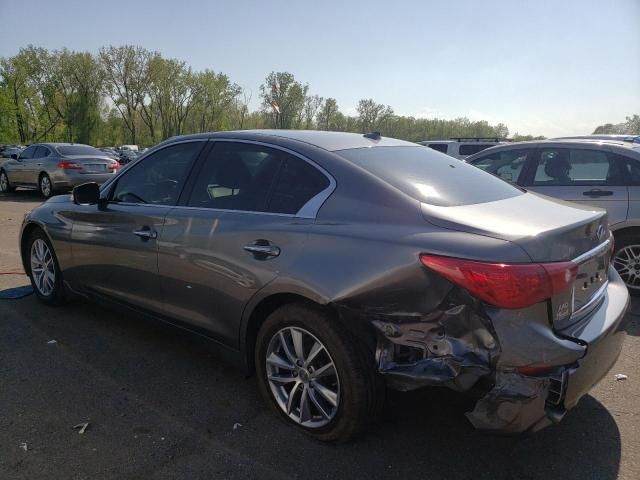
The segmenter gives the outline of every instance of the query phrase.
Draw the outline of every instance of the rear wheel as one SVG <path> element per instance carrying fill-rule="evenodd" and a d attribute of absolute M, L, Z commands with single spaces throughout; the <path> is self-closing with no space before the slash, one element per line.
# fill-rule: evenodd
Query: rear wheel
<path fill-rule="evenodd" d="M 0 193 L 10 193 L 14 191 L 15 191 L 15 187 L 13 187 L 10 183 L 7 175 L 5 171 L 4 170 L 0 170 Z"/>
<path fill-rule="evenodd" d="M 44 172 L 40 177 L 39 182 L 39 186 L 41 194 L 45 198 L 49 198 L 54 195 L 53 185 L 49 176 Z"/>
<path fill-rule="evenodd" d="M 613 265 L 627 286 L 631 295 L 636 296 L 640 296 L 640 238 L 633 235 L 625 235 L 623 234 L 615 238 L 615 250 L 612 261 Z"/>
<path fill-rule="evenodd" d="M 346 441 L 358 434 L 372 421 L 376 419 L 384 392 L 382 383 L 375 371 L 374 355 L 367 355 L 359 340 L 333 318 L 318 308 L 301 303 L 282 306 L 269 316 L 259 331 L 256 347 L 256 367 L 261 392 L 271 406 L 289 423 L 298 427 L 308 434 L 322 441 Z"/>
<path fill-rule="evenodd" d="M 31 233 L 27 242 L 27 262 L 28 274 L 37 297 L 43 302 L 51 304 L 60 304 L 64 302 L 64 291 L 61 272 L 59 268 L 58 261 L 50 241 L 42 231 L 38 229 Z"/>

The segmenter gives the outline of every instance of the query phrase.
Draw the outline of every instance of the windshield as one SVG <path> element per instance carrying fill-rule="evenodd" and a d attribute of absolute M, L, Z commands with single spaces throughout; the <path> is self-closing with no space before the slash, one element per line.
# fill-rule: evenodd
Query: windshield
<path fill-rule="evenodd" d="M 58 146 L 57 149 L 60 155 L 66 156 L 69 155 L 94 155 L 103 156 L 103 152 L 93 147 L 86 145 L 69 145 L 67 146 Z"/>
<path fill-rule="evenodd" d="M 350 149 L 335 152 L 421 202 L 439 206 L 454 206 L 490 202 L 520 195 L 524 192 L 513 185 L 464 162 L 422 146 L 385 147 Z"/>

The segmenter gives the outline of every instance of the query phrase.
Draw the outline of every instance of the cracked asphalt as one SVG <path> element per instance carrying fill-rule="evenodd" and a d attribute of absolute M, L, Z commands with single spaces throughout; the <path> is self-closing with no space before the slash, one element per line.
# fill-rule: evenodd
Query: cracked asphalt
<path fill-rule="evenodd" d="M 465 396 L 437 388 L 402 394 L 390 394 L 381 422 L 358 440 L 339 447 L 318 443 L 284 424 L 270 412 L 258 394 L 255 378 L 246 378 L 203 341 L 150 321 L 83 302 L 56 308 L 43 306 L 32 295 L 18 300 L 0 300 L 0 479 L 103 479 L 319 478 L 570 479 L 640 479 L 640 301 L 633 301 L 623 353 L 611 373 L 558 424 L 535 434 L 515 437 L 487 436 L 474 431 L 463 415 L 473 403 Z M 35 192 L 21 191 L 0 197 L 0 272 L 13 274 L 0 276 L 0 291 L 29 283 L 21 271 L 16 238 L 23 213 L 41 202 Z M 89 425 L 83 434 L 73 427 L 87 421 Z M 616 381 L 615 373 L 627 374 L 627 380 Z"/>

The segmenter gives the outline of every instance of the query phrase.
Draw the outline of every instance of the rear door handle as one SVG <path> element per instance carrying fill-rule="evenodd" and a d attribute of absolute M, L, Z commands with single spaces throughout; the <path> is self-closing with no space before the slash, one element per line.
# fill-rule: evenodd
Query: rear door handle
<path fill-rule="evenodd" d="M 133 234 L 143 239 L 144 240 L 152 239 L 156 239 L 157 237 L 157 232 L 148 228 L 141 228 L 143 229 L 133 231 Z"/>
<path fill-rule="evenodd" d="M 612 191 L 596 189 L 593 189 L 588 191 L 583 192 L 584 197 L 585 196 L 592 196 L 596 197 L 605 196 L 612 196 L 614 192 Z"/>
<path fill-rule="evenodd" d="M 247 244 L 242 247 L 246 251 L 252 253 L 257 257 L 263 256 L 266 257 L 277 257 L 280 253 L 280 248 L 274 245 L 268 244 L 263 244 L 256 242 L 257 243 Z"/>

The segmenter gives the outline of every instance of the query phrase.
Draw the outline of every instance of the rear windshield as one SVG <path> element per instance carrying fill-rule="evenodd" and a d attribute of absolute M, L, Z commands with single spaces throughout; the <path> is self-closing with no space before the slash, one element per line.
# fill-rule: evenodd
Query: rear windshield
<path fill-rule="evenodd" d="M 489 202 L 521 195 L 523 191 L 507 182 L 461 161 L 427 148 L 407 146 L 408 147 L 383 147 L 352 149 L 335 152 L 421 202 L 439 206 L 454 206 Z"/>
<path fill-rule="evenodd" d="M 93 147 L 86 145 L 71 145 L 67 146 L 58 146 L 57 149 L 60 155 L 95 155 L 102 156 L 105 154 L 97 149 Z"/>

